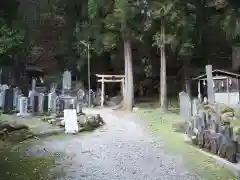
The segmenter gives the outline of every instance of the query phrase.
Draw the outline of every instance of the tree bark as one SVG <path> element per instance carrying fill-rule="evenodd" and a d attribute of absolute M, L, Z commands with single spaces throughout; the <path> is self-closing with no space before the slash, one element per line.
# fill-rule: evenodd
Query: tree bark
<path fill-rule="evenodd" d="M 124 50 L 125 68 L 125 84 L 124 101 L 124 109 L 131 111 L 133 107 L 134 92 L 133 77 L 132 59 L 132 53 L 131 44 L 130 40 L 126 38 L 125 40 L 124 38 Z"/>
<path fill-rule="evenodd" d="M 167 99 L 167 90 L 166 73 L 166 62 L 165 45 L 165 23 L 163 19 L 161 22 L 161 45 L 160 49 L 161 55 L 161 61 L 160 78 L 160 110 L 163 112 L 167 112 L 168 108 Z"/>
<path fill-rule="evenodd" d="M 123 101 L 123 108 L 126 109 L 127 99 L 128 99 L 127 95 L 128 97 L 127 90 L 127 84 L 128 86 L 127 80 L 128 76 L 127 69 L 128 62 L 127 61 L 126 54 L 127 54 L 125 42 L 124 40 L 124 73 L 125 77 L 124 86 Z"/>
<path fill-rule="evenodd" d="M 187 59 L 184 59 L 184 65 L 183 69 L 184 71 L 184 79 L 185 91 L 189 96 L 190 98 L 191 96 L 191 86 L 190 71 L 190 58 L 189 60 L 187 56 Z"/>
<path fill-rule="evenodd" d="M 240 46 L 235 45 L 233 46 L 232 47 L 232 66 L 233 70 L 238 71 L 239 71 L 240 67 Z"/>

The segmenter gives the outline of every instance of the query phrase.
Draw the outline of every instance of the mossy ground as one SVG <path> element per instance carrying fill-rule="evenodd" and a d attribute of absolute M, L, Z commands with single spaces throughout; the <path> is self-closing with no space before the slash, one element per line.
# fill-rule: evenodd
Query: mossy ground
<path fill-rule="evenodd" d="M 200 152 L 196 150 L 196 147 L 186 143 L 183 138 L 182 134 L 175 132 L 173 132 L 172 127 L 173 124 L 181 121 L 181 117 L 177 113 L 179 110 L 174 100 L 169 109 L 171 111 L 165 115 L 155 108 L 159 106 L 155 102 L 151 103 L 146 102 L 139 104 L 137 114 L 143 118 L 150 132 L 164 140 L 167 147 L 172 153 L 179 155 L 183 157 L 187 166 L 202 179 L 207 180 L 234 180 L 236 179 L 232 173 L 226 169 L 216 164 L 215 160 L 211 158 L 206 156 Z"/>
<path fill-rule="evenodd" d="M 8 142 L 1 142 L 0 147 L 1 145 L 0 152 L 0 179 L 5 180 L 42 180 L 40 179 L 47 180 L 54 180 L 63 175 L 63 171 L 62 173 L 59 168 L 58 170 L 55 165 L 55 160 L 57 157 L 53 156 L 55 155 L 40 157 L 26 156 L 26 152 L 29 148 L 31 142 L 26 142 L 15 145 L 12 144 Z"/>

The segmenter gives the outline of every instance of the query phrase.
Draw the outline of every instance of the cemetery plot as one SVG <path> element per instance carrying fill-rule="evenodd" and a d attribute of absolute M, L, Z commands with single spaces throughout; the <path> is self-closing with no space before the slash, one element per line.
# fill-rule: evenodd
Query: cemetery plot
<path fill-rule="evenodd" d="M 212 65 L 206 65 L 206 74 L 201 75 L 193 79 L 198 81 L 198 99 L 191 100 L 189 96 L 184 92 L 179 93 L 180 105 L 180 113 L 182 117 L 186 120 L 186 131 L 189 136 L 194 144 L 224 158 L 231 162 L 236 163 L 240 157 L 236 157 L 239 153 L 239 134 L 234 133 L 233 128 L 233 119 L 237 119 L 234 115 L 235 111 L 232 107 L 239 107 L 239 88 L 234 88 L 234 80 L 235 82 L 239 81 L 240 75 L 233 73 L 220 70 L 212 70 Z M 232 101 L 230 97 L 234 94 L 234 101 Z M 224 91 L 219 92 L 219 88 Z M 221 83 L 221 87 L 219 86 Z"/>
<path fill-rule="evenodd" d="M 233 118 L 234 109 L 229 107 L 225 105 L 220 104 L 210 105 L 212 104 L 203 105 L 199 103 L 198 104 L 196 99 L 193 103 L 186 93 L 180 93 L 180 109 L 181 115 L 185 118 L 186 122 L 186 131 L 189 136 L 192 140 L 193 144 L 205 149 L 214 154 L 216 154 L 223 158 L 224 158 L 233 163 L 237 163 L 238 159 L 237 155 L 239 154 L 238 149 L 239 143 L 236 137 L 233 132 L 233 127 L 231 126 L 231 122 Z M 190 103 L 192 108 L 188 108 Z"/>
<path fill-rule="evenodd" d="M 0 107 L 3 112 L 7 114 L 11 114 L 16 112 L 18 117 L 29 119 L 33 118 L 35 116 L 42 116 L 41 119 L 47 123 L 53 125 L 53 127 L 65 129 L 66 133 L 74 134 L 80 131 L 89 131 L 94 129 L 103 125 L 104 123 L 100 115 L 93 116 L 89 116 L 85 115 L 82 111 L 83 106 L 86 105 L 88 93 L 82 87 L 73 92 L 72 87 L 71 72 L 66 70 L 63 74 L 62 85 L 62 93 L 56 93 L 56 84 L 52 84 L 48 91 L 44 92 L 40 91 L 36 88 L 36 79 L 32 78 L 32 88 L 26 93 L 24 95 L 19 87 L 13 88 L 10 86 L 4 85 L 0 85 Z M 96 102 L 96 97 L 95 93 L 91 89 L 91 102 Z"/>
<path fill-rule="evenodd" d="M 60 128 L 65 128 L 66 133 L 74 134 L 78 132 L 87 131 L 91 131 L 95 129 L 104 125 L 104 122 L 102 118 L 99 114 L 97 114 L 93 116 L 91 115 L 92 116 L 85 115 L 83 112 L 81 115 L 77 115 L 76 112 L 77 111 L 72 109 L 68 109 L 66 110 L 65 111 L 65 117 L 59 117 L 52 115 L 47 115 L 42 117 L 41 120 L 45 122 L 47 122 L 52 125 L 62 127 Z M 72 116 L 68 114 L 69 112 L 73 114 L 74 113 Z"/>

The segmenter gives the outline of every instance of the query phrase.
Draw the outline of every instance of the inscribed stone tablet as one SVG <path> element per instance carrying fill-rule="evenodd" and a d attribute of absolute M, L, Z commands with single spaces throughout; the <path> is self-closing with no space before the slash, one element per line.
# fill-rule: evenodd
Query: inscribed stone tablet
<path fill-rule="evenodd" d="M 65 109 L 64 111 L 64 115 L 65 129 L 65 133 L 72 134 L 74 134 L 78 132 L 79 131 L 78 127 L 77 116 L 76 109 Z"/>

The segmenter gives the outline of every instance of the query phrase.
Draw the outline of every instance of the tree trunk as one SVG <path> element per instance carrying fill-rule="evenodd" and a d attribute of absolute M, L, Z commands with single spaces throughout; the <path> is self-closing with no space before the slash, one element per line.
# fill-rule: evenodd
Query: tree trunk
<path fill-rule="evenodd" d="M 167 90 L 166 73 L 166 63 L 165 46 L 165 23 L 163 19 L 161 22 L 161 45 L 160 49 L 161 55 L 161 61 L 160 78 L 160 110 L 163 112 L 167 112 L 168 108 L 167 97 Z"/>
<path fill-rule="evenodd" d="M 190 71 L 190 59 L 184 59 L 184 68 L 183 66 L 184 74 L 184 79 L 185 91 L 189 96 L 190 98 L 191 96 L 191 86 Z"/>
<path fill-rule="evenodd" d="M 238 71 L 239 71 L 240 65 L 240 46 L 234 45 L 236 46 L 232 46 L 232 66 L 233 70 Z"/>
<path fill-rule="evenodd" d="M 232 69 L 239 72 L 240 68 L 240 37 L 239 39 L 240 35 L 240 22 L 237 18 L 236 20 L 234 30 L 233 36 L 232 39 L 233 44 L 232 47 Z"/>
<path fill-rule="evenodd" d="M 131 111 L 133 107 L 134 92 L 133 77 L 132 59 L 132 54 L 131 43 L 129 39 L 125 39 L 124 42 L 124 50 L 125 68 L 125 84 L 124 101 L 124 106 L 123 104 L 124 109 Z"/>
<path fill-rule="evenodd" d="M 128 77 L 127 68 L 128 70 L 127 66 L 128 64 L 126 56 L 127 52 L 126 49 L 125 40 L 124 42 L 124 72 L 125 78 L 124 85 L 123 100 L 123 108 L 126 109 L 127 99 L 128 99 L 127 88 L 127 83 L 128 85 L 127 80 Z"/>

